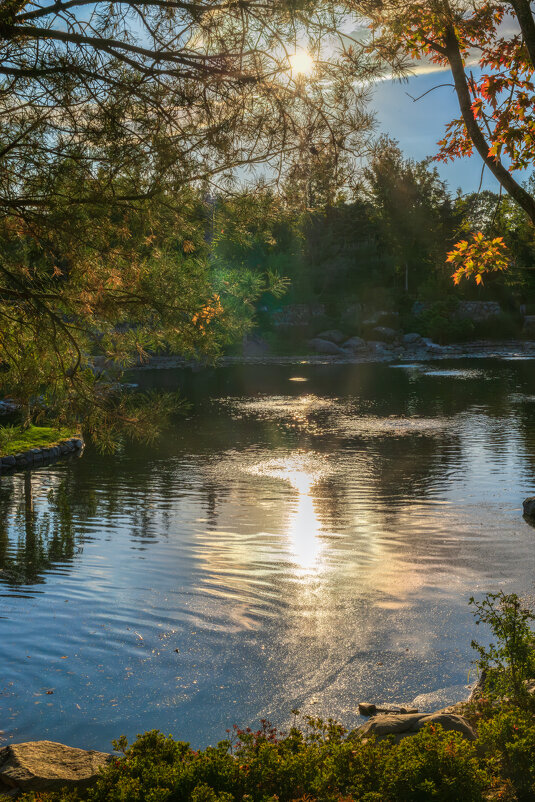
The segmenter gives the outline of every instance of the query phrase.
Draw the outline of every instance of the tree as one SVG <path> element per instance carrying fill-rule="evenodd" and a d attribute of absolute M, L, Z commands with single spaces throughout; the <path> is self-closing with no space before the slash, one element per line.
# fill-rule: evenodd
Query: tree
<path fill-rule="evenodd" d="M 226 339 L 248 321 L 251 294 L 265 286 L 246 279 L 219 280 L 211 269 L 205 228 L 208 211 L 205 197 L 214 184 L 225 187 L 236 170 L 256 165 L 276 179 L 298 155 L 323 148 L 346 149 L 370 123 L 362 108 L 363 91 L 347 79 L 347 66 L 322 61 L 327 12 L 315 14 L 313 0 L 161 0 L 108 2 L 89 0 L 6 0 L 0 9 L 0 363 L 5 370 L 3 388 L 28 407 L 28 418 L 42 410 L 60 417 L 83 417 L 94 429 L 120 420 L 152 432 L 132 401 L 111 392 L 107 376 L 94 374 L 95 354 L 123 366 L 137 353 L 143 360 L 148 349 L 169 348 L 189 356 L 215 356 Z M 304 36 L 318 65 L 311 79 L 296 75 L 289 59 Z"/>
<path fill-rule="evenodd" d="M 535 225 L 535 196 L 514 177 L 514 171 L 533 164 L 535 157 L 535 121 L 533 114 L 535 95 L 533 76 L 535 69 L 535 19 L 529 0 L 494 0 L 482 3 L 472 3 L 461 0 L 427 0 L 423 3 L 397 0 L 348 0 L 348 6 L 369 18 L 374 31 L 373 50 L 378 60 L 389 64 L 395 75 L 406 75 L 413 59 L 427 59 L 441 68 L 447 68 L 451 73 L 461 115 L 449 124 L 437 158 L 447 160 L 477 152 L 489 170 Z M 504 244 L 483 239 L 477 250 L 483 255 L 493 251 L 498 257 Z M 467 264 L 465 274 L 483 275 L 476 263 L 475 271 Z"/>
<path fill-rule="evenodd" d="M 443 264 L 447 247 L 451 241 L 451 227 L 453 220 L 451 201 L 444 183 L 440 180 L 436 168 L 431 168 L 428 159 L 418 163 L 410 159 L 404 159 L 396 143 L 384 136 L 379 142 L 373 158 L 365 172 L 368 195 L 373 205 L 380 232 L 381 240 L 398 276 L 402 277 L 405 293 L 414 288 L 409 285 L 421 284 L 423 278 Z"/>

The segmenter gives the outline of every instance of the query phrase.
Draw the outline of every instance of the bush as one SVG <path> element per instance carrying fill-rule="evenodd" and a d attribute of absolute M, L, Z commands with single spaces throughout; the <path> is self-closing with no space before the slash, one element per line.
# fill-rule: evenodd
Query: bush
<path fill-rule="evenodd" d="M 265 722 L 258 732 L 236 730 L 236 738 L 198 752 L 156 731 L 146 732 L 130 748 L 123 737 L 116 745 L 125 754 L 113 760 L 103 773 L 96 786 L 84 793 L 82 798 L 94 802 L 240 802 L 290 802 L 295 799 L 313 802 L 425 802 L 432 800 L 439 802 L 482 802 L 484 789 L 488 784 L 488 777 L 478 761 L 474 746 L 458 734 L 431 727 L 395 745 L 390 741 L 361 740 L 335 723 L 309 719 L 304 731 L 294 726 L 287 735 L 280 735 Z M 22 796 L 23 802 L 72 802 L 79 797 L 72 793 Z"/>
<path fill-rule="evenodd" d="M 487 770 L 497 778 L 497 784 L 504 781 L 513 789 L 518 802 L 532 802 L 535 798 L 535 722 L 532 713 L 514 708 L 498 710 L 490 719 L 482 721 L 477 728 L 480 748 L 486 756 Z"/>
<path fill-rule="evenodd" d="M 497 642 L 485 647 L 472 640 L 472 646 L 478 654 L 477 664 L 484 678 L 485 693 L 494 698 L 511 697 L 516 703 L 521 705 L 527 701 L 526 680 L 535 677 L 535 645 L 534 634 L 529 623 L 535 620 L 535 616 L 530 609 L 524 607 L 517 594 L 504 594 L 502 590 L 498 593 L 489 593 L 480 603 L 472 597 L 469 603 L 475 607 L 476 624 L 488 624 Z"/>

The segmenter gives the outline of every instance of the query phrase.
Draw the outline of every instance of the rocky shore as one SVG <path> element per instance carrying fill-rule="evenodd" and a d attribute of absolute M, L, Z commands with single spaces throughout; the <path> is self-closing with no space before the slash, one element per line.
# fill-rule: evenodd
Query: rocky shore
<path fill-rule="evenodd" d="M 308 352 L 291 355 L 253 354 L 246 349 L 243 355 L 223 356 L 217 360 L 214 367 L 225 367 L 239 365 L 283 365 L 306 364 L 314 365 L 407 362 L 425 362 L 438 360 L 476 358 L 503 359 L 535 359 L 535 340 L 493 341 L 476 341 L 444 346 L 420 338 L 420 341 L 403 343 L 387 343 L 376 341 L 364 340 L 354 348 L 341 349 L 331 353 Z M 172 355 L 168 356 L 153 356 L 148 362 L 135 366 L 134 370 L 159 370 L 189 368 L 197 370 L 210 366 L 204 363 Z"/>
<path fill-rule="evenodd" d="M 82 453 L 84 446 L 84 440 L 80 437 L 76 437 L 61 441 L 51 447 L 34 448 L 21 452 L 4 456 L 0 458 L 0 474 L 3 475 L 51 463 L 63 457 Z"/>

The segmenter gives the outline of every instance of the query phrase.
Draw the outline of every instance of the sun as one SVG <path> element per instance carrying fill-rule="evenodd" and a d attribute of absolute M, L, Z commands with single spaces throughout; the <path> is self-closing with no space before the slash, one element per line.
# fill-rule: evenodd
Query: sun
<path fill-rule="evenodd" d="M 290 64 L 293 72 L 297 74 L 309 74 L 314 69 L 314 62 L 309 53 L 305 50 L 299 50 L 293 55 L 289 57 Z"/>

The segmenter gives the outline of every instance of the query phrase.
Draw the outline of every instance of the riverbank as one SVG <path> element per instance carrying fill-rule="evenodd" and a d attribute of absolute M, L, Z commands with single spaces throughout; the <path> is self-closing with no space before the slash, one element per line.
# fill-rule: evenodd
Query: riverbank
<path fill-rule="evenodd" d="M 14 427 L 0 427 L 0 474 L 8 473 L 51 462 L 68 455 L 82 452 L 84 445 L 83 437 L 74 429 L 31 426 L 25 429 L 19 426 Z"/>
<path fill-rule="evenodd" d="M 309 364 L 313 365 L 406 362 L 424 362 L 449 359 L 481 358 L 513 360 L 518 359 L 535 359 L 535 341 L 529 340 L 495 341 L 485 340 L 442 346 L 435 343 L 397 345 L 369 341 L 353 353 L 332 355 L 312 353 L 289 355 L 230 355 L 219 357 L 214 367 L 226 367 L 236 365 L 276 365 Z M 165 356 L 155 355 L 147 362 L 137 365 L 131 369 L 138 370 L 154 369 L 161 370 L 184 368 L 201 369 L 209 366 L 205 363 L 176 356 Z"/>

